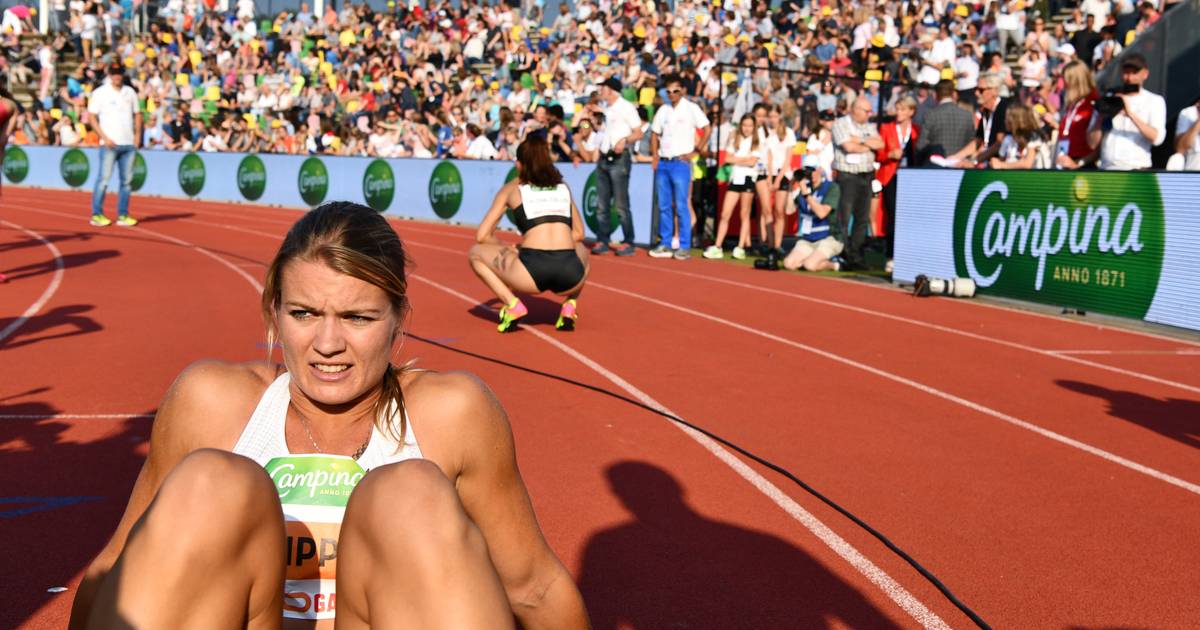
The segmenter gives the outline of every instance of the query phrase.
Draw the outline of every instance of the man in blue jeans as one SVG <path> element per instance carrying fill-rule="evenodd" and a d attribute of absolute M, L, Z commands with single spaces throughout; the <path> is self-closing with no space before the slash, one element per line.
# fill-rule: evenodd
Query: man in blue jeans
<path fill-rule="evenodd" d="M 668 75 L 664 81 L 669 103 L 663 105 L 656 113 L 651 126 L 651 149 L 659 211 L 659 244 L 649 251 L 650 256 L 658 258 L 673 257 L 678 260 L 690 258 L 692 219 L 688 204 L 692 169 L 692 159 L 696 156 L 696 145 L 705 146 L 711 129 L 707 117 L 700 107 L 683 96 L 684 92 L 681 81 L 677 75 Z M 679 234 L 679 247 L 673 250 L 668 246 L 672 240 L 676 216 L 678 216 Z M 704 137 L 697 142 L 697 132 L 704 129 Z"/>
<path fill-rule="evenodd" d="M 614 251 L 609 244 L 611 234 L 610 205 L 614 201 L 619 216 L 624 238 L 624 247 L 614 250 L 617 256 L 626 256 L 635 254 L 633 224 L 629 201 L 629 184 L 632 158 L 630 149 L 642 136 L 642 122 L 635 105 L 622 98 L 620 81 L 614 77 L 604 80 L 599 91 L 601 100 L 607 105 L 605 112 L 605 128 L 601 135 L 596 172 L 597 201 L 596 220 L 596 245 L 591 252 L 598 255 Z"/>
<path fill-rule="evenodd" d="M 102 211 L 106 191 L 115 163 L 119 172 L 118 214 L 116 222 L 119 226 L 133 226 L 138 223 L 129 213 L 130 192 L 133 175 L 133 160 L 142 139 L 142 118 L 139 111 L 139 101 L 136 93 L 131 87 L 124 85 L 124 69 L 119 65 L 112 65 L 108 72 L 108 82 L 92 91 L 88 103 L 88 119 L 100 137 L 100 170 L 93 189 L 91 226 L 104 227 L 114 223 Z"/>

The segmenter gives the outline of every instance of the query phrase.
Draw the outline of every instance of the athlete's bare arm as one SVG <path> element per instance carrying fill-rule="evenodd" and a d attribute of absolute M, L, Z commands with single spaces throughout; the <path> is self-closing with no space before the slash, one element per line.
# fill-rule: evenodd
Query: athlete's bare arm
<path fill-rule="evenodd" d="M 481 244 L 488 243 L 502 243 L 495 236 L 495 230 L 500 220 L 513 201 L 519 186 L 518 180 L 512 180 L 504 185 L 498 192 L 484 218 L 477 229 L 476 242 Z M 520 202 L 519 197 L 515 200 Z"/>
<path fill-rule="evenodd" d="M 585 237 L 584 224 L 582 217 L 572 197 L 571 204 L 571 231 L 574 242 L 578 243 L 582 243 Z"/>
<path fill-rule="evenodd" d="M 131 529 L 147 509 L 168 473 L 188 454 L 200 448 L 232 449 L 262 393 L 270 382 L 268 364 L 232 364 L 216 362 L 200 362 L 186 368 L 167 391 L 155 417 L 147 459 L 135 482 L 126 510 L 112 537 L 85 572 L 74 601 L 68 629 L 81 630 L 85 627 L 97 589 L 122 552 Z"/>
<path fill-rule="evenodd" d="M 584 629 L 589 625 L 581 596 L 573 580 L 544 539 L 516 463 L 514 442 L 506 413 L 487 386 L 470 374 L 456 372 L 443 374 L 423 373 L 413 378 L 410 401 L 415 430 L 426 457 L 436 462 L 453 482 L 466 511 L 484 535 L 491 559 L 502 581 L 512 609 L 526 629 Z"/>

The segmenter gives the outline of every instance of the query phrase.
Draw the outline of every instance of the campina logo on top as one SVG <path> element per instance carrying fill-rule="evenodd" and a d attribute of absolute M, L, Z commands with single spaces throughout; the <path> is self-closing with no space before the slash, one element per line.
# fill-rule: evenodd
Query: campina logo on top
<path fill-rule="evenodd" d="M 185 194 L 194 197 L 200 193 L 204 186 L 206 178 L 205 166 L 202 158 L 197 153 L 188 153 L 181 160 L 178 167 L 178 183 Z"/>
<path fill-rule="evenodd" d="M 1154 298 L 1162 267 L 1164 232 L 1163 203 L 1155 174 L 1144 173 L 1119 173 L 1045 172 L 1031 178 L 1028 173 L 1004 173 L 992 171 L 966 171 L 957 195 L 953 233 L 955 264 L 959 276 L 972 278 L 981 289 L 1048 302 L 1065 304 L 1142 318 Z"/>
<path fill-rule="evenodd" d="M 148 173 L 148 168 L 145 160 L 140 152 L 135 152 L 132 165 L 131 191 L 138 192 L 144 186 Z"/>
<path fill-rule="evenodd" d="M 324 164 L 319 158 L 311 157 L 302 162 L 299 170 L 297 183 L 300 196 L 309 206 L 317 206 L 325 199 L 329 185 L 329 174 Z"/>
<path fill-rule="evenodd" d="M 27 177 L 29 169 L 29 161 L 28 156 L 25 151 L 18 146 L 10 146 L 4 152 L 3 175 L 11 182 L 16 183 L 20 183 Z"/>
<path fill-rule="evenodd" d="M 461 205 L 463 194 L 463 182 L 460 172 L 454 164 L 448 161 L 442 161 L 432 171 L 428 186 L 428 194 L 430 203 L 435 213 L 443 219 L 449 219 L 455 215 Z"/>
<path fill-rule="evenodd" d="M 586 223 L 593 233 L 597 233 L 598 222 L 597 217 L 597 211 L 599 206 L 597 180 L 594 170 L 587 179 L 584 187 L 582 212 Z M 609 217 L 610 231 L 615 229 L 619 224 L 619 217 L 615 205 L 615 199 L 610 199 Z"/>
<path fill-rule="evenodd" d="M 379 212 L 384 212 L 389 208 L 395 194 L 395 179 L 393 171 L 387 162 L 381 159 L 376 159 L 371 162 L 364 171 L 362 185 L 364 198 L 368 206 Z"/>
<path fill-rule="evenodd" d="M 244 199 L 250 201 L 255 201 L 262 197 L 265 190 L 267 174 L 264 163 L 257 155 L 249 154 L 240 161 L 237 171 L 237 186 Z"/>
<path fill-rule="evenodd" d="M 89 175 L 90 167 L 89 161 L 87 155 L 78 149 L 71 149 L 62 154 L 60 161 L 60 173 L 65 183 L 72 187 L 80 187 L 86 182 Z"/>

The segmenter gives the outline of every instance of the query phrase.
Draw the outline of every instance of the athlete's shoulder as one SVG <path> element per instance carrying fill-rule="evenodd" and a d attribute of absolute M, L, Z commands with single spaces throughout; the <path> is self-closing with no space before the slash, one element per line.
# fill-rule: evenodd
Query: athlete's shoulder
<path fill-rule="evenodd" d="M 277 367 L 266 362 L 237 363 L 212 360 L 203 360 L 192 364 L 182 371 L 169 388 L 156 415 L 156 428 L 169 428 L 188 442 L 188 446 L 195 448 L 206 447 L 231 448 L 264 392 L 279 371 Z"/>
<path fill-rule="evenodd" d="M 465 371 L 436 372 L 424 371 L 410 374 L 402 384 L 410 417 L 424 451 L 433 459 L 444 463 L 454 470 L 462 470 L 473 459 L 502 444 L 511 444 L 511 432 L 504 409 L 493 392 L 479 377 Z"/>
<path fill-rule="evenodd" d="M 477 376 L 467 371 L 450 371 L 442 372 L 422 370 L 410 372 L 406 383 L 403 384 L 406 397 L 415 402 L 435 404 L 443 416 L 450 417 L 469 415 L 500 406 L 492 390 Z"/>

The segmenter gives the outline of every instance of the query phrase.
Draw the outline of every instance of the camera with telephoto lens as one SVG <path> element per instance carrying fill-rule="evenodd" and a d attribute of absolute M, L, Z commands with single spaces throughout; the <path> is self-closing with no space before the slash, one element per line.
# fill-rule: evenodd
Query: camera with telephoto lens
<path fill-rule="evenodd" d="M 1140 86 L 1129 84 L 1124 84 L 1117 88 L 1106 90 L 1100 98 L 1096 101 L 1095 106 L 1096 110 L 1102 115 L 1108 117 L 1112 117 L 1123 111 L 1125 106 L 1124 100 L 1120 95 L 1127 94 L 1134 94 L 1139 91 Z"/>
<path fill-rule="evenodd" d="M 777 252 L 774 248 L 769 248 L 767 252 L 766 256 L 758 259 L 754 261 L 754 265 L 755 269 L 777 271 L 780 269 L 780 263 Z"/>

